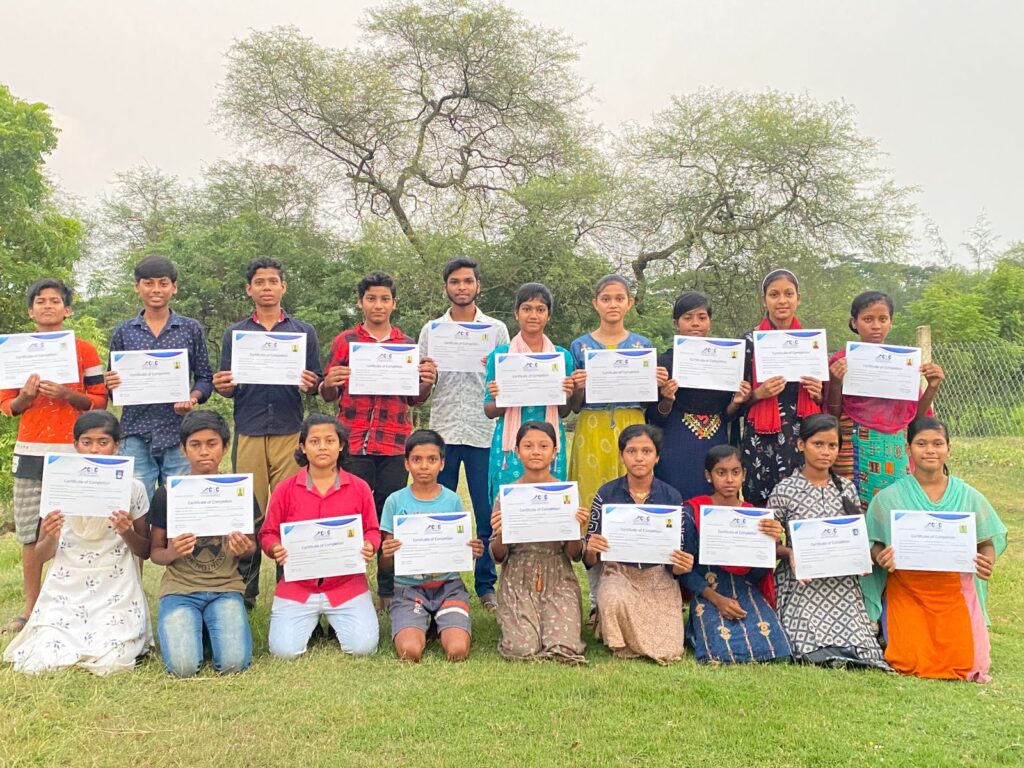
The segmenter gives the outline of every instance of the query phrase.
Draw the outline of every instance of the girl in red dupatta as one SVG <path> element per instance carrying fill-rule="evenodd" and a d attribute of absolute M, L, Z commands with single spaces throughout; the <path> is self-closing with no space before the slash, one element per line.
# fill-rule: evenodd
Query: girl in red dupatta
<path fill-rule="evenodd" d="M 839 350 L 830 359 L 830 380 L 827 399 L 829 412 L 840 419 L 842 443 L 843 448 L 835 467 L 837 473 L 853 481 L 857 487 L 862 507 L 866 510 L 872 498 L 879 492 L 910 472 L 910 464 L 906 449 L 906 428 L 913 419 L 930 414 L 933 401 L 944 377 L 942 369 L 934 363 L 926 363 L 920 367 L 927 384 L 917 402 L 842 394 L 843 381 L 847 371 L 846 350 Z M 849 326 L 863 343 L 884 344 L 892 326 L 893 302 L 887 294 L 876 291 L 867 291 L 857 296 L 852 302 Z"/>

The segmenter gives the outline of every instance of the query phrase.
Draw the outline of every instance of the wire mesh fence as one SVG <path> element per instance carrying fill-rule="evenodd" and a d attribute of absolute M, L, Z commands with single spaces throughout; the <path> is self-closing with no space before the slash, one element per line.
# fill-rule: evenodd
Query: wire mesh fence
<path fill-rule="evenodd" d="M 1024 347 L 999 339 L 982 341 L 935 343 L 931 345 L 932 360 L 944 369 L 945 378 L 934 405 L 936 415 L 946 422 L 954 435 L 963 437 L 1024 436 Z"/>

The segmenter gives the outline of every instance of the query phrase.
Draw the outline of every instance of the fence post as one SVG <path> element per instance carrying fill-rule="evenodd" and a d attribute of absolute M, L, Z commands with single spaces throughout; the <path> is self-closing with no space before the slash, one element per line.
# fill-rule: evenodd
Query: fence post
<path fill-rule="evenodd" d="M 932 363 L 932 346 L 931 329 L 930 325 L 917 326 L 916 333 L 917 345 L 921 350 L 921 364 Z M 927 387 L 927 382 L 923 376 L 921 378 L 921 386 L 922 390 Z"/>

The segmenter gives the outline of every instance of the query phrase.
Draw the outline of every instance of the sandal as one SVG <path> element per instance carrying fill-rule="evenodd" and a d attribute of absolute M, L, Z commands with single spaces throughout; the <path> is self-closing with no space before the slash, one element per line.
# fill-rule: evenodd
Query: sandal
<path fill-rule="evenodd" d="M 495 592 L 489 592 L 480 596 L 480 600 L 484 608 L 489 612 L 495 612 L 497 608 L 497 602 Z"/>
<path fill-rule="evenodd" d="M 18 634 L 25 626 L 27 624 L 28 618 L 20 615 L 12 618 L 7 624 L 0 628 L 0 635 L 7 634 Z"/>

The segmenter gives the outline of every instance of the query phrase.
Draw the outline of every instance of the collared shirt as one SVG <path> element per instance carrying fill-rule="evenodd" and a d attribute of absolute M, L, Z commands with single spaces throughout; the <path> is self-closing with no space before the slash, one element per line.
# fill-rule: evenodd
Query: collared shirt
<path fill-rule="evenodd" d="M 254 384 L 237 384 L 231 396 L 234 401 L 234 425 L 237 433 L 248 436 L 287 435 L 299 432 L 304 415 L 304 404 L 302 394 L 297 386 Z M 271 330 L 284 333 L 303 333 L 307 336 L 305 369 L 317 374 L 318 380 L 322 375 L 317 334 L 313 326 L 292 317 L 282 310 L 278 321 Z M 220 371 L 230 370 L 231 362 L 233 331 L 267 332 L 255 314 L 228 327 L 223 337 Z"/>
<path fill-rule="evenodd" d="M 341 386 L 339 401 L 339 419 L 350 429 L 349 446 L 352 455 L 375 455 L 390 456 L 403 454 L 406 440 L 411 432 L 411 421 L 409 407 L 422 404 L 427 397 L 391 395 L 351 395 L 347 386 Z M 396 327 L 392 327 L 390 336 L 382 341 L 375 338 L 367 331 L 362 323 L 358 323 L 354 329 L 344 331 L 335 338 L 332 344 L 330 361 L 326 368 L 325 375 L 336 365 L 349 366 L 349 347 L 352 342 L 412 344 L 416 342 Z"/>
<path fill-rule="evenodd" d="M 440 433 L 448 444 L 488 448 L 491 443 L 495 422 L 484 414 L 482 405 L 486 388 L 486 366 L 482 363 L 480 373 L 439 371 L 431 402 L 430 427 Z M 477 307 L 472 323 L 490 323 L 495 326 L 496 346 L 501 346 L 509 343 L 509 333 L 505 324 L 501 321 L 488 316 Z M 430 322 L 421 329 L 419 337 L 420 354 L 425 357 L 428 352 Z M 452 322 L 450 309 L 434 322 Z"/>
<path fill-rule="evenodd" d="M 158 336 L 154 336 L 144 318 L 143 312 L 117 326 L 111 338 L 110 351 L 122 351 L 188 349 L 190 373 L 193 381 L 191 389 L 200 393 L 199 403 L 205 402 L 212 393 L 212 372 L 205 338 L 200 324 L 194 319 L 179 315 L 172 308 L 168 319 Z M 148 440 L 152 449 L 167 449 L 179 445 L 179 432 L 182 416 L 175 413 L 171 403 L 125 406 L 122 411 L 121 424 L 124 437 L 137 436 Z"/>
<path fill-rule="evenodd" d="M 604 504 L 638 504 L 629 491 L 627 474 L 603 484 L 595 495 L 591 508 L 586 538 L 602 532 L 602 514 Z M 653 505 L 682 506 L 683 500 L 679 492 L 674 487 L 654 477 L 650 495 L 643 503 Z M 650 564 L 625 563 L 639 568 L 650 567 Z M 680 549 L 685 538 L 685 530 L 680 531 Z"/>
<path fill-rule="evenodd" d="M 284 523 L 313 520 L 357 514 L 362 518 L 363 536 L 377 551 L 381 538 L 372 492 L 365 481 L 339 468 L 334 485 L 322 496 L 313 484 L 306 467 L 282 482 L 273 491 L 259 536 L 260 547 L 269 557 L 271 548 L 281 543 L 281 528 Z M 368 591 L 369 587 L 365 574 L 350 575 L 277 583 L 275 597 L 306 603 L 312 594 L 324 593 L 332 607 L 336 607 Z"/>

